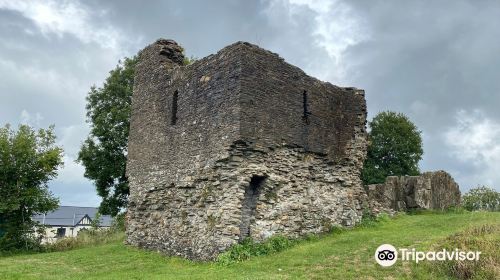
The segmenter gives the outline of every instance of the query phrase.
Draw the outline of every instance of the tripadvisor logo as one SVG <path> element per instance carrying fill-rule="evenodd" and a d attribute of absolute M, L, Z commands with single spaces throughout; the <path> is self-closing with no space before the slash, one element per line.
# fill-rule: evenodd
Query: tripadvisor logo
<path fill-rule="evenodd" d="M 477 251 L 462 251 L 458 249 L 455 249 L 451 251 L 444 249 L 440 251 L 430 251 L 426 252 L 422 251 L 418 251 L 415 249 L 400 248 L 399 251 L 393 246 L 389 244 L 383 244 L 378 247 L 375 252 L 375 259 L 378 264 L 382 266 L 387 267 L 394 265 L 399 258 L 402 261 L 413 261 L 417 263 L 424 260 L 431 261 L 459 260 L 462 261 L 478 261 L 480 257 L 481 252 Z"/>
<path fill-rule="evenodd" d="M 375 253 L 375 259 L 379 265 L 386 267 L 391 266 L 397 261 L 397 253 L 398 253 L 395 247 L 389 244 L 383 244 L 378 247 Z"/>

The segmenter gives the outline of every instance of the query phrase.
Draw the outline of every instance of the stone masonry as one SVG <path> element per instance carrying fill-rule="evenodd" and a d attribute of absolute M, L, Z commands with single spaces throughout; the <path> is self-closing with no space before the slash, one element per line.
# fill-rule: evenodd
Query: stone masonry
<path fill-rule="evenodd" d="M 443 210 L 450 207 L 460 205 L 460 193 L 458 184 L 454 180 L 446 171 L 437 171 L 435 172 L 426 172 L 419 176 L 400 176 L 402 177 L 393 176 L 387 177 L 384 184 L 376 184 L 367 186 L 368 195 L 370 200 L 379 202 L 382 207 L 392 209 L 398 211 L 404 211 L 412 209 L 434 209 Z"/>
<path fill-rule="evenodd" d="M 171 40 L 160 39 L 140 52 L 135 77 L 128 151 L 127 174 L 130 184 L 130 192 L 128 212 L 127 242 L 137 246 L 194 259 L 212 260 L 222 251 L 248 237 L 260 241 L 277 234 L 293 237 L 326 231 L 336 225 L 351 226 L 360 221 L 367 196 L 359 177 L 366 152 L 366 105 L 363 90 L 338 87 L 306 75 L 302 70 L 287 63 L 277 55 L 251 44 L 239 42 L 226 47 L 214 54 L 184 67 L 182 48 Z"/>

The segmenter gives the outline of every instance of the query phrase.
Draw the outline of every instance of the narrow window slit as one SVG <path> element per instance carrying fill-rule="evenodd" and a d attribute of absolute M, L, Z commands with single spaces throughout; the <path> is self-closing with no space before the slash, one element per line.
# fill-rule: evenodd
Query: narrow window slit
<path fill-rule="evenodd" d="M 304 90 L 303 93 L 303 114 L 302 119 L 306 122 L 304 123 L 309 124 L 309 115 L 311 115 L 311 113 L 308 109 L 308 95 L 306 90 Z"/>
<path fill-rule="evenodd" d="M 178 91 L 176 90 L 173 95 L 172 106 L 171 123 L 171 125 L 175 125 L 177 121 L 177 117 L 178 101 Z"/>

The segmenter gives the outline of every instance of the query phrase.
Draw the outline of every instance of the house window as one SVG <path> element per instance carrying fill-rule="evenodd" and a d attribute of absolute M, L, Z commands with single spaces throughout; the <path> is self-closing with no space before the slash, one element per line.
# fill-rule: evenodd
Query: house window
<path fill-rule="evenodd" d="M 175 125 L 177 121 L 177 117 L 178 99 L 178 91 L 176 90 L 173 95 L 171 117 L 171 125 Z"/>
<path fill-rule="evenodd" d="M 64 237 L 66 233 L 66 228 L 58 228 L 57 230 L 56 237 L 59 238 Z"/>
<path fill-rule="evenodd" d="M 309 124 L 309 115 L 311 115 L 311 113 L 308 109 L 308 94 L 306 90 L 304 90 L 303 93 L 303 114 L 302 118 L 306 124 Z"/>

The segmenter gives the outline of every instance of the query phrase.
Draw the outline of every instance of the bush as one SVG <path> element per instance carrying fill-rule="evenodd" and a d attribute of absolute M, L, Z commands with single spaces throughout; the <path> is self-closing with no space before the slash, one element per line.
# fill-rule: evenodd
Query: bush
<path fill-rule="evenodd" d="M 223 253 L 218 256 L 217 261 L 219 264 L 226 265 L 233 263 L 242 261 L 248 259 L 253 256 L 257 256 L 266 255 L 273 253 L 279 252 L 291 247 L 296 244 L 299 240 L 294 240 L 281 236 L 273 236 L 263 242 L 259 243 L 255 242 L 250 238 L 245 239 L 241 243 L 233 245 L 230 249 Z"/>
<path fill-rule="evenodd" d="M 462 196 L 462 204 L 464 208 L 470 211 L 484 210 L 489 211 L 500 211 L 500 193 L 492 189 L 485 186 L 474 188 Z"/>

